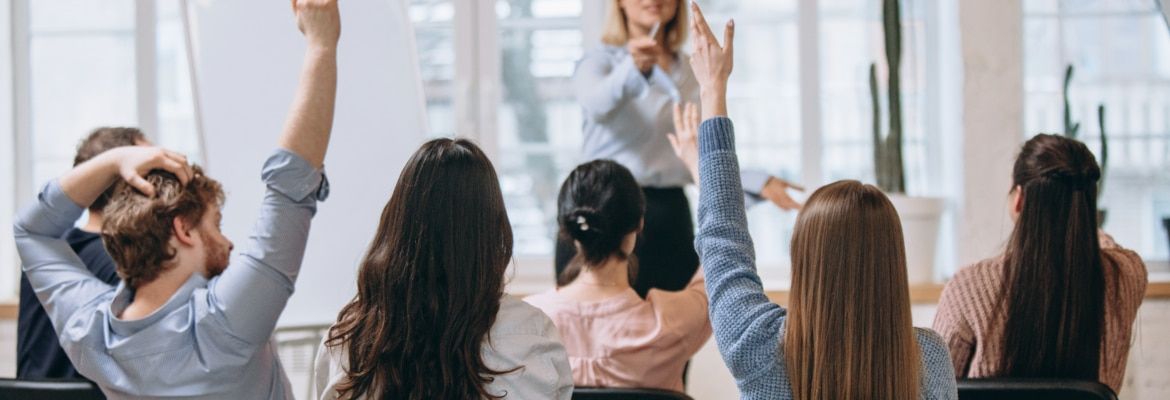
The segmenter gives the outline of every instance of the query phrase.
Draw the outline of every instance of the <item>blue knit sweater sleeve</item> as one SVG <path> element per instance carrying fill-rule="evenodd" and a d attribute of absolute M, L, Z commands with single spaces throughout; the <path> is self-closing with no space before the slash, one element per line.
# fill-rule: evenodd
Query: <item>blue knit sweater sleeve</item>
<path fill-rule="evenodd" d="M 920 349 L 922 367 L 920 399 L 929 400 L 958 400 L 956 379 L 946 343 L 943 338 L 933 331 L 925 328 L 916 328 L 917 343 Z"/>
<path fill-rule="evenodd" d="M 699 168 L 700 178 L 699 231 L 694 244 L 703 264 L 710 304 L 709 313 L 720 353 L 735 378 L 743 396 L 750 397 L 752 392 L 777 394 L 776 378 L 783 375 L 778 361 L 781 329 L 786 310 L 767 298 L 756 270 L 753 243 L 748 230 L 737 156 L 735 152 L 733 124 L 729 118 L 717 117 L 702 122 L 699 131 Z"/>

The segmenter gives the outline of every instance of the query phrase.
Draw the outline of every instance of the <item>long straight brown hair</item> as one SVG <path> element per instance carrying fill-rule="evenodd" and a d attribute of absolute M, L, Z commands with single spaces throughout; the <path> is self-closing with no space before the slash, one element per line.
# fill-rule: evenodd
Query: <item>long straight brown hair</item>
<path fill-rule="evenodd" d="M 1016 377 L 1053 377 L 1098 380 L 1104 315 L 1103 262 L 1097 235 L 1098 224 L 1096 202 L 1100 170 L 1093 155 L 1083 143 L 1061 136 L 1041 134 L 1025 143 L 1013 167 L 1013 190 L 1022 191 L 1023 205 L 1005 252 L 1004 279 L 998 312 L 1006 314 L 1000 369 L 1002 375 Z"/>
<path fill-rule="evenodd" d="M 341 398 L 416 399 L 491 399 L 503 397 L 504 393 L 488 393 L 486 386 L 498 375 L 509 371 L 495 371 L 485 365 L 481 352 L 500 307 L 505 270 L 512 256 L 513 238 L 495 170 L 485 154 L 474 144 L 464 140 L 438 139 L 425 143 L 407 163 L 382 214 L 379 226 L 359 269 L 357 296 L 340 312 L 337 323 L 331 328 L 326 345 L 345 349 L 348 359 L 347 382 L 337 387 Z"/>
<path fill-rule="evenodd" d="M 919 390 L 920 356 L 911 317 L 903 236 L 898 214 L 886 196 L 876 187 L 853 181 L 841 181 L 823 187 L 812 194 L 797 219 L 791 245 L 792 277 L 790 303 L 783 348 L 794 399 L 917 399 Z"/>

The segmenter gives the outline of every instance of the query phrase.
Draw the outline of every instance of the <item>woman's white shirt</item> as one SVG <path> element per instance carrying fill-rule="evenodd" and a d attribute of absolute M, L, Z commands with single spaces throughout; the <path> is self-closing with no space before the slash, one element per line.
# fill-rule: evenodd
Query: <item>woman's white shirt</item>
<path fill-rule="evenodd" d="M 566 351 L 561 342 L 557 328 L 545 314 L 537 308 L 509 295 L 503 295 L 497 318 L 489 333 L 489 340 L 482 349 L 485 364 L 493 370 L 507 370 L 519 367 L 516 371 L 499 375 L 486 387 L 490 393 L 501 395 L 507 393 L 506 399 L 555 399 L 570 400 L 573 389 L 573 378 Z M 338 400 L 336 387 L 347 380 L 348 356 L 343 348 L 325 346 L 323 342 L 320 347 L 312 381 L 313 391 L 318 398 L 324 400 Z"/>

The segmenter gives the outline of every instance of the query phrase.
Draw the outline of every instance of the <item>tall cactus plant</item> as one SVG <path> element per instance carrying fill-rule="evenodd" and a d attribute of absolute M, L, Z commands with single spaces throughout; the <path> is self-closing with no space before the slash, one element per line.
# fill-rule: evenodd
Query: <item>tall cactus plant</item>
<path fill-rule="evenodd" d="M 1101 161 L 1100 163 L 1101 175 L 1098 186 L 1098 198 L 1100 198 L 1105 189 L 1105 180 L 1109 157 L 1108 137 L 1106 131 L 1105 117 L 1106 111 L 1104 104 L 1098 104 L 1098 116 L 1101 150 Z"/>
<path fill-rule="evenodd" d="M 1074 67 L 1070 63 L 1066 68 L 1062 90 L 1063 103 L 1064 107 L 1063 113 L 1064 119 L 1064 135 L 1072 139 L 1078 139 L 1080 123 L 1072 120 L 1070 101 L 1069 90 L 1074 73 Z"/>
<path fill-rule="evenodd" d="M 902 123 L 900 83 L 901 41 L 900 7 L 899 0 L 883 0 L 882 14 L 888 74 L 887 91 L 889 131 L 883 138 L 881 130 L 880 100 L 877 80 L 876 63 L 871 64 L 869 74 L 870 91 L 873 108 L 873 142 L 875 173 L 878 186 L 888 193 L 905 193 L 905 178 L 902 148 Z"/>
<path fill-rule="evenodd" d="M 1070 88 L 1075 70 L 1073 65 L 1069 64 L 1066 68 L 1063 84 L 1062 92 L 1064 107 L 1063 113 L 1064 119 L 1064 135 L 1069 138 L 1079 141 L 1079 133 L 1080 123 L 1072 120 L 1070 100 Z M 1100 198 L 1104 190 L 1106 172 L 1108 165 L 1108 156 L 1109 152 L 1108 141 L 1108 137 L 1106 129 L 1106 109 L 1103 104 L 1099 104 L 1097 108 L 1097 113 L 1101 147 L 1100 150 L 1100 161 L 1101 177 L 1099 181 L 1098 192 L 1098 198 Z"/>

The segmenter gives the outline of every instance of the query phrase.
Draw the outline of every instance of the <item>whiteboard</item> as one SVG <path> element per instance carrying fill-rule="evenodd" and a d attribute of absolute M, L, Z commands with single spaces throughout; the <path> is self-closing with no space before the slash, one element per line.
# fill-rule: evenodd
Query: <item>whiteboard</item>
<path fill-rule="evenodd" d="M 357 265 L 369 243 L 404 162 L 425 138 L 425 108 L 412 29 L 403 0 L 365 1 L 341 1 L 342 31 L 338 52 L 338 89 L 334 130 L 324 168 L 332 186 L 329 200 L 319 204 L 296 289 L 280 321 L 280 326 L 333 322 L 340 308 L 354 296 Z M 274 148 L 293 98 L 303 60 L 305 40 L 298 31 L 288 1 L 195 0 L 190 7 L 187 21 L 190 25 L 195 78 L 209 175 L 221 181 L 227 193 L 223 224 L 224 233 L 239 247 L 246 246 L 264 188 L 260 180 L 261 164 Z"/>

